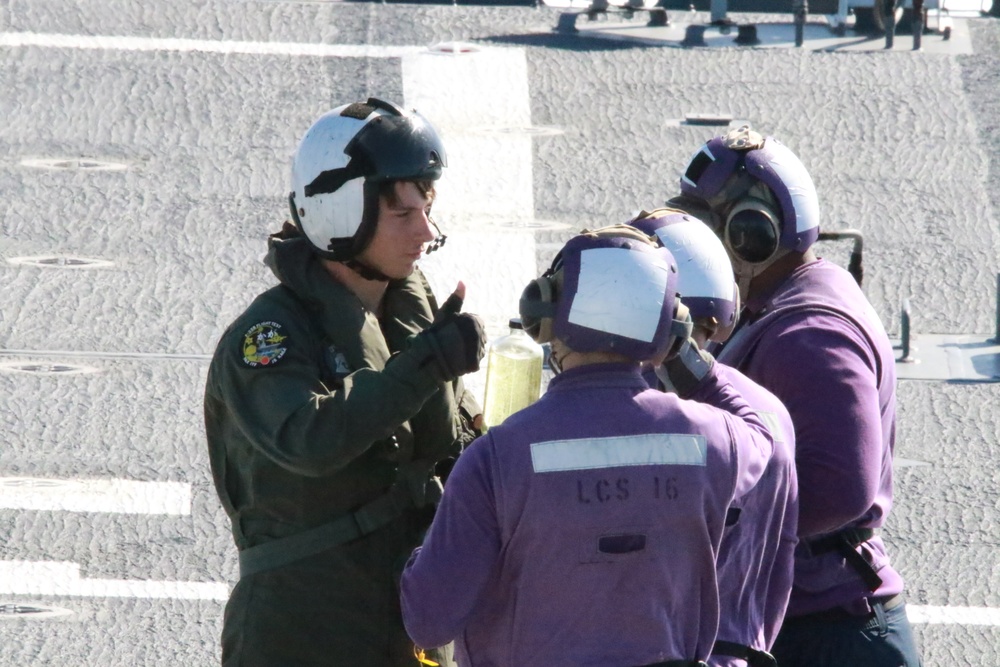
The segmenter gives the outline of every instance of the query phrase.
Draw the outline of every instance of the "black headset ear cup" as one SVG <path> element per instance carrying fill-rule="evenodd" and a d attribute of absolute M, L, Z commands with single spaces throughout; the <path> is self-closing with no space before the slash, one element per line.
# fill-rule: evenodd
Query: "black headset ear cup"
<path fill-rule="evenodd" d="M 532 280 L 524 289 L 519 300 L 519 313 L 523 330 L 533 339 L 537 341 L 541 319 L 535 312 L 535 306 L 540 300 L 540 291 L 536 280 Z"/>
<path fill-rule="evenodd" d="M 365 250 L 375 235 L 381 205 L 380 188 L 380 183 L 366 181 L 363 185 L 363 206 L 362 219 L 351 241 L 351 250 L 352 256 L 356 256 Z"/>
<path fill-rule="evenodd" d="M 725 226 L 724 241 L 727 248 L 738 258 L 751 264 L 761 264 L 772 258 L 779 248 L 780 240 L 780 227 L 771 207 L 764 201 L 751 198 L 740 202 L 729 212 Z"/>
<path fill-rule="evenodd" d="M 532 339 L 541 344 L 552 341 L 553 332 L 552 324 L 555 313 L 555 288 L 554 279 L 549 276 L 543 276 L 531 281 L 522 292 L 519 303 L 519 310 L 523 329 Z"/>

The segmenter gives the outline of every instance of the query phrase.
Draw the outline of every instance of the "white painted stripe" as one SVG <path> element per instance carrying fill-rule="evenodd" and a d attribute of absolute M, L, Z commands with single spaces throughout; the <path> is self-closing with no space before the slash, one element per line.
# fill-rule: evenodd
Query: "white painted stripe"
<path fill-rule="evenodd" d="M 543 0 L 542 4 L 547 7 L 560 8 L 588 8 L 592 6 L 592 0 Z M 609 5 L 615 7 L 625 7 L 629 6 L 628 0 L 610 0 Z M 657 5 L 657 0 L 644 0 L 643 7 L 653 7 Z"/>
<path fill-rule="evenodd" d="M 912 623 L 927 624 L 949 624 L 969 626 L 1000 626 L 1000 608 L 978 607 L 928 606 L 907 604 L 906 608 L 908 620 Z"/>
<path fill-rule="evenodd" d="M 0 508 L 4 509 L 142 514 L 190 515 L 191 509 L 192 493 L 190 484 L 174 482 L 146 482 L 117 479 L 101 480 L 48 479 L 20 477 L 0 477 Z"/>
<path fill-rule="evenodd" d="M 315 57 L 397 58 L 417 52 L 427 51 L 427 47 L 405 46 L 340 45 L 332 44 L 285 42 L 232 41 L 118 36 L 96 36 L 22 32 L 0 33 L 0 47 L 18 47 L 29 46 L 47 48 L 62 48 L 137 51 L 159 51 L 298 56 Z"/>
<path fill-rule="evenodd" d="M 86 579 L 80 577 L 80 565 L 69 562 L 0 561 L 0 595 L 94 597 L 209 600 L 225 601 L 229 596 L 229 587 L 226 583 L 140 580 Z"/>
<path fill-rule="evenodd" d="M 571 305 L 568 320 L 573 324 L 643 342 L 652 342 L 661 318 L 670 269 L 666 263 L 660 261 L 658 255 L 621 248 L 591 248 L 580 253 L 580 266 L 577 289 Z"/>
<path fill-rule="evenodd" d="M 208 354 L 181 354 L 133 352 L 83 351 L 32 350 L 22 349 L 0 349 L 0 357 L 13 356 L 31 358 L 71 358 L 143 360 L 178 360 L 211 361 L 212 355 Z"/>
<path fill-rule="evenodd" d="M 644 434 L 640 435 L 540 442 L 531 444 L 533 468 L 536 473 L 646 465 L 686 465 L 705 466 L 707 454 L 705 436 L 685 434 Z"/>
<path fill-rule="evenodd" d="M 163 599 L 191 599 L 225 601 L 229 596 L 229 587 L 227 583 L 141 580 L 81 579 L 79 565 L 67 562 L 0 561 L 0 595 L 90 597 L 121 597 Z M 923 606 L 906 604 L 907 614 L 911 624 L 940 624 L 990 626 L 1000 626 L 1000 609 L 983 607 Z"/>

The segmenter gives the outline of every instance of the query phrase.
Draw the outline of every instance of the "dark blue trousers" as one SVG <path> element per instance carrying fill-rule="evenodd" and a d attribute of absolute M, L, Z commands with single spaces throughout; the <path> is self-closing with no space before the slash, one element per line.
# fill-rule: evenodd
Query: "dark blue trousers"
<path fill-rule="evenodd" d="M 876 603 L 871 617 L 853 616 L 828 612 L 785 619 L 771 651 L 779 667 L 921 667 L 921 661 L 903 603 L 887 611 L 881 603 Z"/>

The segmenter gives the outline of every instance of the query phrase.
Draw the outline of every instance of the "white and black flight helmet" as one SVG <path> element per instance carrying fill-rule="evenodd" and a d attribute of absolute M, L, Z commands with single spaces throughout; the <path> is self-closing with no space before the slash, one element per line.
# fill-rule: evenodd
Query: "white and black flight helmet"
<path fill-rule="evenodd" d="M 367 247 L 374 235 L 378 214 L 378 197 L 381 184 L 391 181 L 433 181 L 439 179 L 446 164 L 445 150 L 439 137 L 428 121 L 415 111 L 406 111 L 391 103 L 370 97 L 366 102 L 358 102 L 337 107 L 318 118 L 303 136 L 293 157 L 291 175 L 292 191 L 289 197 L 292 219 L 321 257 L 337 261 L 350 262 Z M 439 236 L 428 251 L 438 247 L 444 238 Z"/>

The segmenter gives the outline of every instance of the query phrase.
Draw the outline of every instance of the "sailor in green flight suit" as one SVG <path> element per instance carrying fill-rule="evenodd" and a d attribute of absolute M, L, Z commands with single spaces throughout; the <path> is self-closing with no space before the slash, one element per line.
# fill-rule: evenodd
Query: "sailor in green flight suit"
<path fill-rule="evenodd" d="M 222 335 L 207 375 L 204 404 L 210 462 L 218 496 L 229 517 L 240 560 L 240 577 L 226 607 L 222 636 L 222 664 L 228 666 L 362 665 L 370 667 L 418 664 L 399 611 L 398 575 L 428 525 L 441 488 L 439 478 L 481 425 L 479 405 L 462 388 L 460 376 L 478 369 L 486 343 L 480 318 L 461 312 L 464 284 L 439 308 L 416 261 L 443 241 L 429 215 L 446 154 L 434 128 L 418 114 L 374 98 L 335 108 L 319 118 L 303 136 L 292 162 L 291 223 L 269 238 L 266 262 L 280 283 L 258 296 Z"/>

